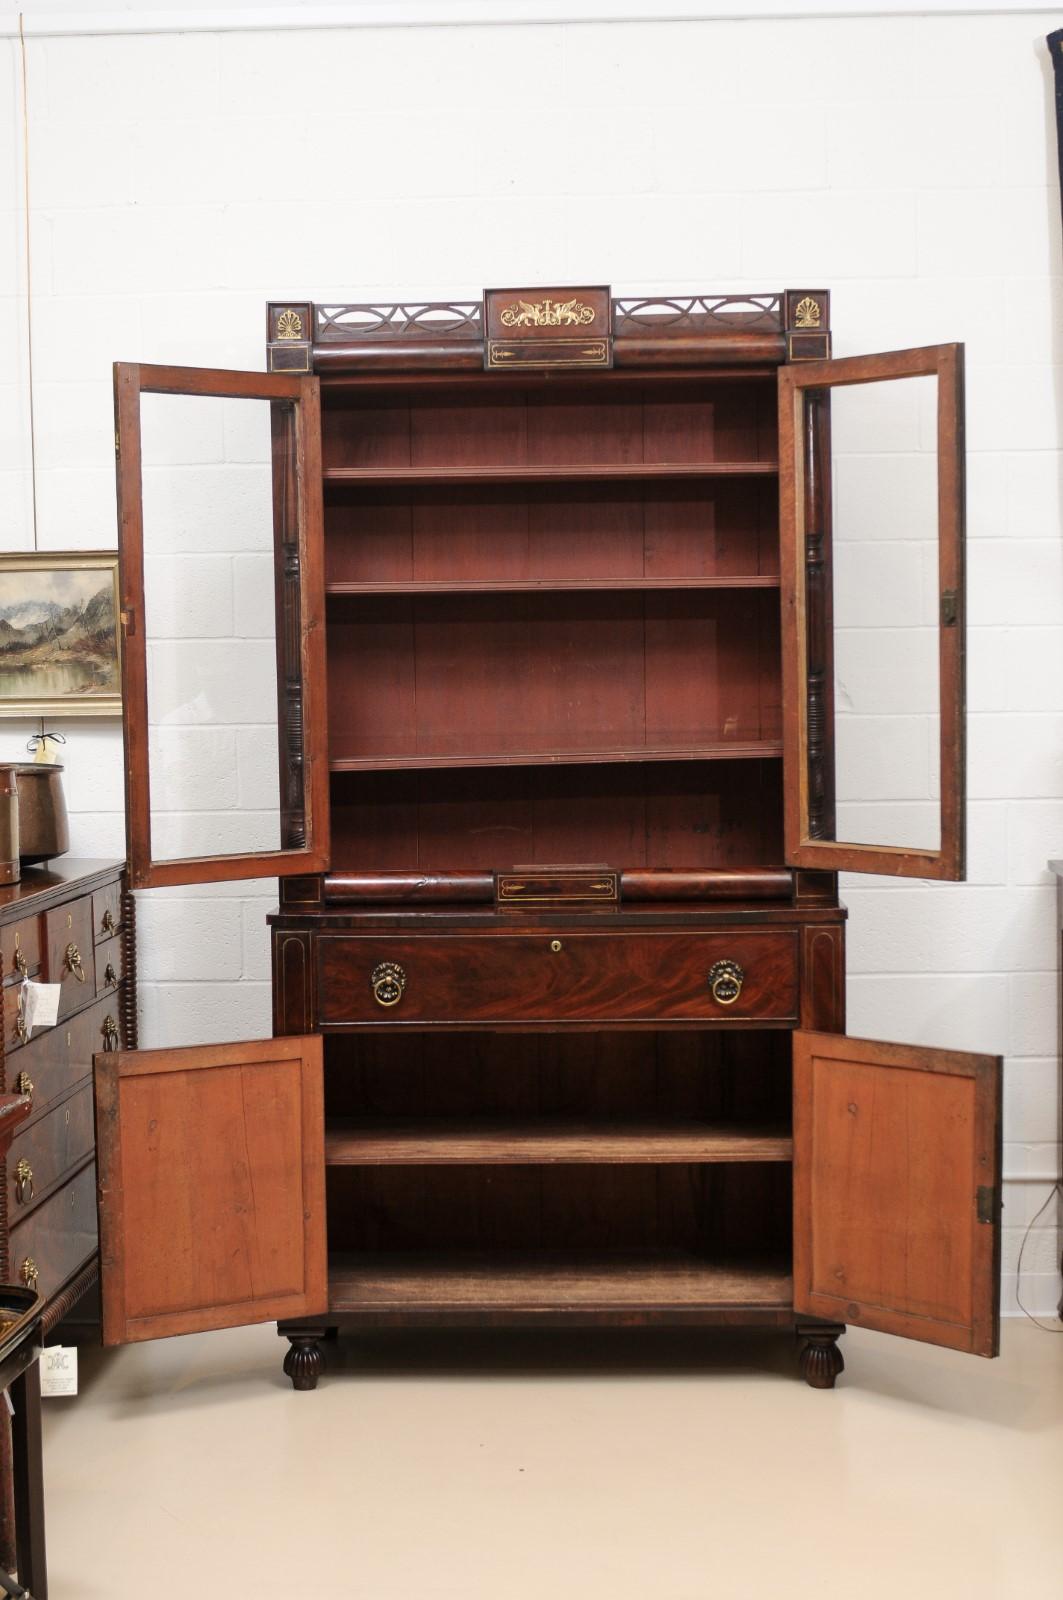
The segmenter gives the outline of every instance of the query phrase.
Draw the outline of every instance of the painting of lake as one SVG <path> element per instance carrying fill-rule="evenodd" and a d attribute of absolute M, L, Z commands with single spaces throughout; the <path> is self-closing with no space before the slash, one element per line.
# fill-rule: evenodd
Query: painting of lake
<path fill-rule="evenodd" d="M 113 553 L 11 556 L 0 558 L 0 715 L 115 715 L 121 710 L 117 627 L 117 558 Z"/>

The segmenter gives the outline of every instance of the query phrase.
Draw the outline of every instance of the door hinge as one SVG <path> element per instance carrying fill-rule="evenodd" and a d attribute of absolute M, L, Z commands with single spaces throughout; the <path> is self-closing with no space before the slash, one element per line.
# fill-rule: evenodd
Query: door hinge
<path fill-rule="evenodd" d="M 977 1219 L 980 1224 L 994 1224 L 999 1218 L 1001 1207 L 999 1194 L 996 1188 L 992 1186 L 979 1186 L 977 1190 Z"/>
<path fill-rule="evenodd" d="M 956 626 L 958 614 L 957 592 L 951 589 L 942 591 L 940 605 L 941 626 L 945 627 Z"/>

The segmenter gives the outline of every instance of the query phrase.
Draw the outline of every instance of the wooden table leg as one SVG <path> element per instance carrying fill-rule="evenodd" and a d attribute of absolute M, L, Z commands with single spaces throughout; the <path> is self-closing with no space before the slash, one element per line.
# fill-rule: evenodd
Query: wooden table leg
<path fill-rule="evenodd" d="M 11 1386 L 11 1395 L 14 1406 L 12 1429 L 15 1502 L 15 1526 L 18 1557 L 18 1580 L 36 1600 L 47 1600 L 47 1583 L 41 1414 L 40 1368 L 35 1360 Z"/>

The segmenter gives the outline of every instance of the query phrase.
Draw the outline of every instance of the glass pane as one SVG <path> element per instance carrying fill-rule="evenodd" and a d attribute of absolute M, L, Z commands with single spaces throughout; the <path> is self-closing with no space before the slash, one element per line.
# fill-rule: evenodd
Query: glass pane
<path fill-rule="evenodd" d="M 280 848 L 278 708 L 270 410 L 269 401 L 145 393 L 141 396 L 144 564 L 152 853 L 158 862 L 207 855 L 232 855 Z"/>
<path fill-rule="evenodd" d="M 937 377 L 927 376 L 832 388 L 831 393 L 834 475 L 834 629 L 833 712 L 836 760 L 836 839 L 842 842 L 932 850 L 940 849 L 939 624 L 937 437 Z"/>

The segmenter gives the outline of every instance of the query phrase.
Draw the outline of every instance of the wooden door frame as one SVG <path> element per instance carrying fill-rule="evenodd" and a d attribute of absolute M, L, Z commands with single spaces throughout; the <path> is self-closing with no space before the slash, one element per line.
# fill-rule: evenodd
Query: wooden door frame
<path fill-rule="evenodd" d="M 785 859 L 792 866 L 957 881 L 965 876 L 965 762 L 964 369 L 962 345 L 947 344 L 901 351 L 785 366 L 779 372 L 780 544 L 781 568 Z M 865 845 L 814 837 L 810 825 L 809 743 L 813 731 L 809 712 L 808 623 L 804 415 L 807 391 L 931 375 L 938 379 L 937 443 L 939 552 L 940 844 L 937 850 Z M 825 746 L 833 752 L 833 736 Z"/>
<path fill-rule="evenodd" d="M 117 466 L 127 849 L 131 885 L 139 888 L 323 872 L 329 861 L 328 769 L 323 734 L 326 724 L 326 691 L 320 402 L 319 379 L 282 373 L 261 374 L 215 369 L 116 363 L 114 369 L 115 435 Z M 297 673 L 283 671 L 294 641 L 278 628 L 279 693 L 283 702 L 287 680 L 299 703 L 278 730 L 282 819 L 285 814 L 286 785 L 294 772 L 302 775 L 301 843 L 274 851 L 156 861 L 152 858 L 144 572 L 140 397 L 142 392 L 291 403 L 296 421 L 292 437 L 296 488 L 298 621 Z M 286 511 L 275 503 L 275 540 L 282 534 L 276 522 Z"/>

